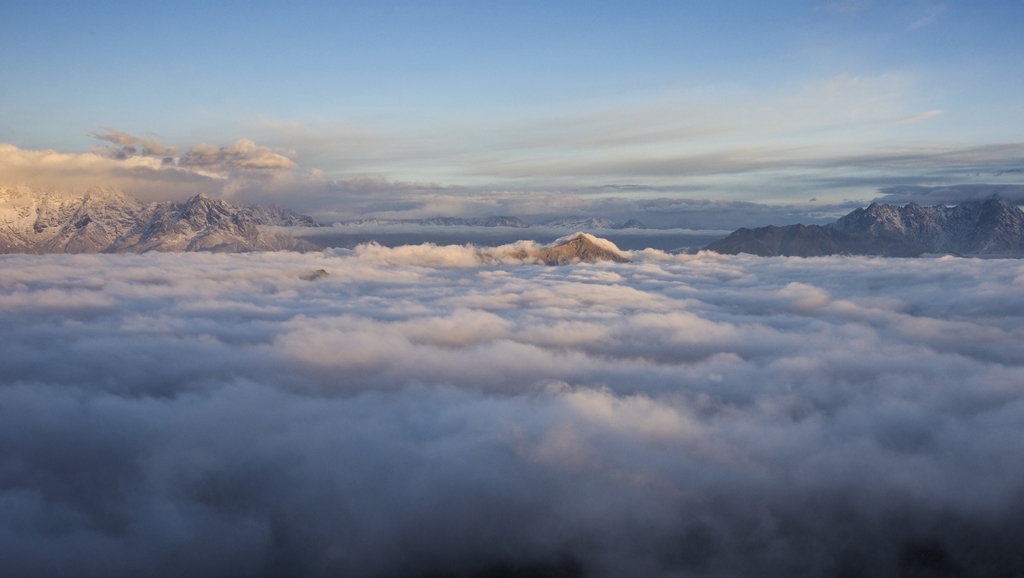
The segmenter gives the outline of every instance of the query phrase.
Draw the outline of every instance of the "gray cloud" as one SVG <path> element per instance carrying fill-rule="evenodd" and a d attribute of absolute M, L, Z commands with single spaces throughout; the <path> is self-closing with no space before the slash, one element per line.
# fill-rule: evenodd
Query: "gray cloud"
<path fill-rule="evenodd" d="M 584 175 L 620 178 L 661 177 L 690 177 L 720 175 L 732 175 L 793 169 L 804 171 L 844 169 L 848 171 L 875 171 L 882 178 L 915 175 L 919 178 L 962 174 L 970 172 L 1000 173 L 1018 167 L 1024 155 L 1024 143 L 1013 142 L 970 147 L 900 147 L 896 150 L 883 150 L 869 153 L 838 151 L 820 145 L 788 146 L 737 146 L 715 151 L 701 151 L 671 156 L 651 154 L 597 162 L 569 162 L 543 159 L 514 162 L 504 161 L 481 169 L 486 173 L 519 177 L 530 176 L 563 177 L 575 175 Z"/>
<path fill-rule="evenodd" d="M 177 149 L 163 144 L 156 140 L 137 137 L 111 127 L 100 127 L 106 132 L 100 133 L 90 133 L 91 136 L 99 140 L 114 143 L 117 147 L 108 147 L 104 152 L 113 158 L 124 159 L 139 154 L 144 156 L 167 157 L 177 157 Z"/>
<path fill-rule="evenodd" d="M 406 183 L 368 178 L 326 182 L 316 195 L 293 198 L 289 206 L 313 216 L 322 222 L 329 223 L 359 218 L 418 219 L 445 216 L 467 217 L 513 215 L 532 223 L 558 216 L 604 216 L 620 222 L 635 218 L 652 227 L 695 229 L 733 230 L 739 227 L 755 227 L 767 224 L 827 223 L 864 204 L 861 200 L 839 203 L 777 204 L 705 199 L 689 196 L 673 195 L 667 190 L 629 185 L 618 185 L 574 192 L 498 191 L 484 192 L 456 187 L 419 183 Z M 277 197 L 270 195 L 263 196 L 245 191 L 249 198 L 272 202 Z M 638 198 L 629 195 L 636 188 L 646 194 Z M 613 191 L 619 194 L 607 196 Z"/>
<path fill-rule="evenodd" d="M 297 165 L 287 156 L 295 153 L 290 151 L 276 151 L 266 147 L 257 146 L 254 142 L 248 139 L 241 139 L 231 145 L 220 147 L 202 144 L 191 147 L 179 160 L 181 166 L 221 170 L 246 169 L 265 170 L 287 170 L 294 169 Z"/>
<path fill-rule="evenodd" d="M 736 122 L 721 107 L 679 115 L 676 109 L 664 104 L 621 114 L 617 111 L 581 113 L 514 126 L 490 127 L 487 144 L 467 150 L 470 135 L 465 127 L 433 140 L 422 126 L 405 136 L 353 141 L 340 150 L 330 149 L 331 135 L 294 135 L 269 131 L 271 140 L 293 144 L 298 150 L 267 147 L 243 138 L 228 146 L 201 144 L 179 149 L 108 127 L 91 135 L 105 143 L 90 153 L 24 150 L 9 144 L 0 144 L 0 186 L 28 185 L 43 188 L 118 187 L 147 200 L 179 199 L 201 193 L 243 202 L 278 203 L 328 222 L 359 218 L 407 218 L 508 215 L 540 219 L 563 215 L 604 216 L 620 220 L 635 218 L 657 227 L 729 229 L 774 224 L 827 222 L 874 196 L 879 188 L 889 195 L 897 188 L 972 186 L 1017 186 L 1024 144 L 1012 142 L 970 147 L 928 146 L 795 145 L 771 136 L 776 129 L 757 113 L 746 133 L 734 134 Z M 803 110 L 806 103 L 845 97 L 848 91 L 871 91 L 900 79 L 841 79 L 773 106 L 781 111 Z M 850 130 L 863 126 L 905 127 L 910 120 L 933 117 L 936 111 L 917 113 L 897 107 L 883 107 L 860 119 L 847 119 L 840 124 Z M 819 103 L 805 123 L 836 122 L 834 110 Z M 307 163 L 327 162 L 330 150 L 345 158 L 327 165 L 330 174 Z M 668 116 L 683 119 L 665 129 L 658 121 Z M 373 168 L 395 171 L 404 179 L 372 172 Z M 823 200 L 813 205 L 801 202 L 809 197 Z"/>
<path fill-rule="evenodd" d="M 912 185 L 887 187 L 880 189 L 882 196 L 875 200 L 880 202 L 897 203 L 904 203 L 916 202 L 920 204 L 955 204 L 967 201 L 981 201 L 995 196 L 1019 203 L 1024 203 L 1024 185 L 1018 184 L 957 184 L 945 186 L 918 186 Z"/>
<path fill-rule="evenodd" d="M 319 254 L 0 256 L 0 554 L 8 576 L 227 576 L 621 576 L 1015 575 L 1024 571 L 1024 466 L 1018 458 L 1024 443 L 1024 315 L 1018 303 L 1024 268 L 1018 261 L 953 259 L 759 258 L 633 252 L 634 263 L 556 267 L 481 262 L 468 246 L 362 247 Z M 331 274 L 312 282 L 299 278 L 322 267 Z"/>
<path fill-rule="evenodd" d="M 9 144 L 0 144 L 0 186 L 76 190 L 97 186 L 120 188 L 146 200 L 179 200 L 199 193 L 255 203 L 278 203 L 328 222 L 365 217 L 396 218 L 423 218 L 446 216 L 514 215 L 537 221 L 564 215 L 603 216 L 623 221 L 636 217 L 650 226 L 732 230 L 740 226 L 760 226 L 767 223 L 828 221 L 849 210 L 824 204 L 820 206 L 772 205 L 732 201 L 713 201 L 688 198 L 667 198 L 677 189 L 624 184 L 573 191 L 488 191 L 429 182 L 394 181 L 380 176 L 358 176 L 341 179 L 327 179 L 319 170 L 300 175 L 289 158 L 245 140 L 245 146 L 215 147 L 203 145 L 191 148 L 181 158 L 100 154 L 21 149 Z M 135 137 L 111 130 L 106 136 L 113 142 L 136 142 Z M 629 198 L 638 190 L 658 198 Z"/>
<path fill-rule="evenodd" d="M 89 134 L 94 138 L 118 145 L 101 149 L 102 154 L 121 161 L 136 155 L 162 157 L 166 158 L 167 162 L 161 164 L 175 164 L 180 166 L 221 172 L 235 170 L 291 170 L 298 166 L 288 157 L 296 155 L 294 151 L 275 150 L 257 145 L 249 139 L 240 139 L 231 145 L 219 147 L 206 144 L 200 144 L 190 147 L 179 159 L 177 148 L 164 145 L 158 141 L 134 136 L 111 127 L 101 127 L 106 132 Z"/>

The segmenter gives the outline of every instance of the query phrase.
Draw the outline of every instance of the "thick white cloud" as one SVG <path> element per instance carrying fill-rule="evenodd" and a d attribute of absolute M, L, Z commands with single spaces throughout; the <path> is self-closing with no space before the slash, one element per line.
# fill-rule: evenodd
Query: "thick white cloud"
<path fill-rule="evenodd" d="M 794 259 L 634 252 L 632 263 L 548 267 L 479 258 L 471 248 L 422 246 L 319 253 L 1 256 L 0 263 L 0 555 L 10 576 L 243 575 L 452 576 L 1013 575 L 1021 572 L 1024 527 L 1024 309 L 1024 264 L 1014 260 L 832 258 Z M 331 274 L 309 282 L 301 278 L 322 267 Z"/>

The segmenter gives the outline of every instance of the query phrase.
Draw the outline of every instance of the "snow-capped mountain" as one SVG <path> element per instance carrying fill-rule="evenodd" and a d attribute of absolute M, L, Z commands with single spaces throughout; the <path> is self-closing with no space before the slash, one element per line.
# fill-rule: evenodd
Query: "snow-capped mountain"
<path fill-rule="evenodd" d="M 632 219 L 620 224 L 609 218 L 603 217 L 570 217 L 572 216 L 550 219 L 541 223 L 542 226 L 581 230 L 606 229 L 648 229 L 645 225 L 636 219 Z"/>
<path fill-rule="evenodd" d="M 296 226 L 317 226 L 313 220 L 279 207 L 237 206 L 200 194 L 184 202 L 144 203 L 133 196 L 113 189 L 93 188 L 81 194 L 20 188 L 0 188 L 0 253 L 96 253 L 103 252 L 136 253 L 148 251 L 226 251 L 302 250 L 314 248 L 308 242 L 262 228 L 271 225 Z"/>
<path fill-rule="evenodd" d="M 259 224 L 264 225 L 296 227 L 319 227 L 320 225 L 311 217 L 298 214 L 291 210 L 279 206 L 275 204 L 267 205 L 254 205 L 246 204 L 239 207 L 249 213 Z"/>
<path fill-rule="evenodd" d="M 915 203 L 902 206 L 874 203 L 866 208 L 855 210 L 834 222 L 824 226 L 810 225 L 771 226 L 754 229 L 739 229 L 724 239 L 711 244 L 706 249 L 729 254 L 748 253 L 766 256 L 813 256 L 839 254 L 914 256 L 926 253 L 946 253 L 986 255 L 1024 255 L 1024 211 L 1011 202 L 996 198 L 983 201 L 966 202 L 951 207 L 943 206 L 923 207 Z"/>
<path fill-rule="evenodd" d="M 628 257 L 623 254 L 614 244 L 607 240 L 594 237 L 584 233 L 578 233 L 571 236 L 563 242 L 552 247 L 537 251 L 530 256 L 548 265 L 560 265 L 579 262 L 586 262 L 609 261 L 621 263 L 630 261 Z"/>
<path fill-rule="evenodd" d="M 827 226 L 836 231 L 873 240 L 873 245 L 883 252 L 890 247 L 919 247 L 923 252 L 975 254 L 1024 254 L 1024 212 L 1011 202 L 994 198 L 983 202 L 968 202 L 952 207 L 941 206 L 923 207 L 915 203 L 902 206 L 872 204 L 865 209 L 858 209 Z"/>
<path fill-rule="evenodd" d="M 616 223 L 612 219 L 603 217 L 576 217 L 568 216 L 549 219 L 540 223 L 541 226 L 572 229 L 611 229 L 616 228 Z"/>

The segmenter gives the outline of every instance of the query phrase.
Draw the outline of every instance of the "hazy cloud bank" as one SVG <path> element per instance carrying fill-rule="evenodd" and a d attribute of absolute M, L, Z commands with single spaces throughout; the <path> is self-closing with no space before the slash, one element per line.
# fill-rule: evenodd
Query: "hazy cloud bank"
<path fill-rule="evenodd" d="M 0 256 L 0 554 L 7 575 L 378 576 L 733 576 L 1015 575 L 1024 571 L 1024 366 L 1024 266 L 1019 261 L 843 258 L 799 259 L 633 253 L 634 263 L 555 267 L 480 262 L 472 248 L 423 245 L 390 249 L 371 245 L 327 254 Z M 311 282 L 299 278 L 322 267 L 331 274 Z"/>
<path fill-rule="evenodd" d="M 879 191 L 884 194 L 876 200 L 880 202 L 895 204 L 906 204 L 912 202 L 927 206 L 941 204 L 956 204 L 967 201 L 983 201 L 996 196 L 1019 204 L 1024 203 L 1024 185 L 1016 184 L 960 184 L 947 186 L 896 186 L 883 188 Z"/>
<path fill-rule="evenodd" d="M 921 143 L 896 146 L 842 139 L 813 145 L 790 143 L 772 122 L 742 138 L 721 110 L 707 118 L 708 126 L 687 124 L 706 116 L 698 108 L 677 116 L 684 125 L 665 131 L 657 121 L 675 109 L 656 109 L 622 115 L 619 110 L 492 126 L 486 130 L 452 127 L 449 132 L 410 127 L 384 138 L 352 141 L 352 135 L 264 128 L 260 141 L 289 144 L 286 148 L 264 146 L 244 137 L 231 144 L 167 145 L 154 137 L 139 137 L 109 126 L 90 134 L 100 142 L 88 154 L 24 149 L 8 144 L 0 145 L 0 185 L 83 190 L 93 186 L 120 188 L 148 200 L 179 200 L 201 193 L 238 202 L 276 203 L 327 222 L 361 218 L 471 217 L 509 215 L 538 220 L 565 215 L 600 216 L 622 221 L 635 218 L 655 227 L 714 229 L 828 222 L 882 193 L 887 199 L 950 202 L 969 201 L 988 188 L 1019 194 L 1023 144 L 1008 142 L 977 146 Z M 863 125 L 902 126 L 937 116 L 939 111 L 896 115 L 896 109 L 872 113 L 870 120 L 845 119 L 850 131 Z M 873 91 L 886 82 L 853 78 L 821 86 L 815 95 L 838 99 L 849 89 Z M 781 108 L 803 111 L 812 99 L 806 94 Z M 835 116 L 835 111 L 826 106 L 806 129 Z M 773 118 L 771 106 L 755 114 Z"/>
<path fill-rule="evenodd" d="M 580 192 L 482 191 L 434 183 L 404 182 L 369 176 L 330 180 L 319 171 L 301 172 L 289 157 L 244 139 L 225 147 L 198 144 L 177 157 L 159 157 L 174 150 L 157 141 L 134 137 L 112 129 L 97 137 L 120 146 L 102 148 L 90 153 L 67 153 L 50 150 L 26 150 L 0 143 L 0 186 L 83 191 L 92 186 L 112 187 L 132 193 L 145 200 L 180 200 L 201 193 L 237 202 L 276 203 L 328 223 L 358 218 L 416 219 L 443 216 L 469 217 L 511 215 L 539 221 L 559 215 L 602 216 L 621 221 L 636 218 L 651 226 L 697 229 L 727 229 L 796 222 L 828 222 L 853 208 L 853 204 L 811 206 L 758 204 L 750 202 L 664 197 L 665 191 L 619 187 Z"/>

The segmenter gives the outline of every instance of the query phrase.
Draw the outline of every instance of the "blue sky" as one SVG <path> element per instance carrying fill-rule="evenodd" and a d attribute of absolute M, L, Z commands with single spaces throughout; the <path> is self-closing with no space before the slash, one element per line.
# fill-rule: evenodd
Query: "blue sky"
<path fill-rule="evenodd" d="M 186 150 L 200 143 L 221 148 L 246 138 L 292 159 L 288 179 L 249 179 L 230 190 L 261 190 L 268 197 L 292 195 L 307 206 L 346 203 L 345 194 L 305 194 L 310 181 L 346 183 L 367 176 L 385 183 L 432 183 L 479 192 L 514 191 L 593 195 L 678 195 L 775 203 L 868 198 L 880 187 L 909 184 L 1012 183 L 1023 163 L 1024 74 L 1020 73 L 1024 3 L 837 0 L 821 2 L 568 2 L 188 3 L 68 2 L 6 3 L 0 23 L 0 110 L 0 140 L 24 151 L 94 152 L 105 127 Z"/>

